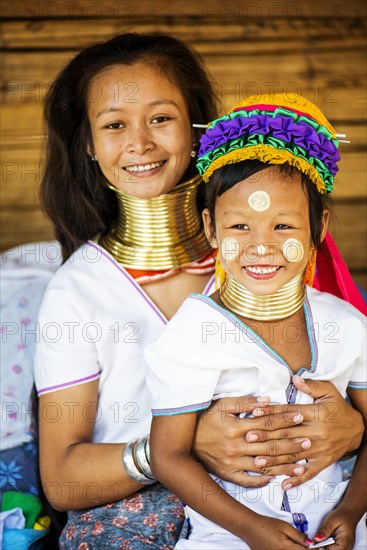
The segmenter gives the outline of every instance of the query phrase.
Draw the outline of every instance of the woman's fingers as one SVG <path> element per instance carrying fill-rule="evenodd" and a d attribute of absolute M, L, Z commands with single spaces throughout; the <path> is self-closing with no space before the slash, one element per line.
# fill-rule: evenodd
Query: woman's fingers
<path fill-rule="evenodd" d="M 260 475 L 256 476 L 254 475 L 250 475 L 244 471 L 242 472 L 234 472 L 231 476 L 225 480 L 230 481 L 242 487 L 247 488 L 258 488 L 265 487 L 269 483 L 273 476 L 266 476 Z M 231 491 L 230 493 L 233 497 L 234 496 Z"/>
<path fill-rule="evenodd" d="M 300 475 L 292 476 L 286 480 L 287 485 L 294 487 L 298 486 L 312 479 L 320 473 L 324 469 L 332 463 L 331 461 L 327 461 L 325 464 L 325 460 L 320 458 L 321 459 L 312 459 L 307 462 L 304 467 L 304 473 Z M 284 483 L 283 484 L 283 488 L 285 488 Z"/>
<path fill-rule="evenodd" d="M 288 476 L 293 478 L 297 478 L 302 475 L 305 471 L 305 466 L 293 463 L 289 464 L 283 463 L 277 466 L 272 466 L 268 463 L 261 466 L 256 464 L 256 460 L 254 462 L 255 469 L 254 472 L 259 473 L 263 476 L 272 476 L 283 475 Z M 251 469 L 247 471 L 252 471 Z"/>
<path fill-rule="evenodd" d="M 302 459 L 301 453 L 310 449 L 311 445 L 311 440 L 307 438 L 297 438 L 295 439 L 272 440 L 256 443 L 247 444 L 244 448 L 244 455 L 247 456 L 260 457 L 260 456 L 268 458 L 275 457 L 279 460 L 284 460 L 286 457 L 285 463 L 290 463 Z"/>

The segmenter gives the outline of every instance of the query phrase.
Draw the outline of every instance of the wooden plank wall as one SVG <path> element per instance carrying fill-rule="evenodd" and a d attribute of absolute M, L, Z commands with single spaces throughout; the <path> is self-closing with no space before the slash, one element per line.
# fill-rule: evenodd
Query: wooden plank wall
<path fill-rule="evenodd" d="M 117 33 L 132 30 L 140 32 L 158 31 L 170 33 L 185 40 L 201 52 L 214 79 L 224 107 L 230 107 L 245 95 L 284 91 L 296 91 L 315 101 L 332 121 L 340 133 L 346 133 L 352 144 L 341 144 L 342 163 L 336 182 L 334 235 L 356 280 L 366 288 L 366 121 L 366 27 L 367 15 L 364 0 L 305 1 L 301 0 L 252 1 L 140 0 L 136 2 L 121 0 L 55 0 L 51 1 L 3 0 L 1 6 L 2 32 L 1 54 L 2 76 L 1 136 L 2 140 L 1 181 L 2 249 L 18 243 L 52 239 L 52 229 L 39 209 L 37 193 L 42 171 L 43 130 L 42 125 L 42 101 L 48 86 L 63 64 L 82 47 L 95 41 L 107 39 Z"/>

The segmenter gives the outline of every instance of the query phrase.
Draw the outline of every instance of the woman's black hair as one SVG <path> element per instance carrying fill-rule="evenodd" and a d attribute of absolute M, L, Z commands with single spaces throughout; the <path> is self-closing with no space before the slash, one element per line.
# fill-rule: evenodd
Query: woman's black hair
<path fill-rule="evenodd" d="M 215 171 L 206 185 L 205 198 L 205 206 L 208 208 L 213 229 L 215 229 L 215 209 L 216 199 L 235 185 L 241 181 L 246 179 L 268 168 L 273 165 L 256 160 L 245 160 L 240 162 L 226 165 Z M 331 199 L 327 194 L 321 195 L 314 184 L 307 175 L 285 162 L 284 164 L 276 165 L 282 173 L 290 177 L 295 177 L 296 174 L 300 174 L 303 188 L 307 195 L 309 206 L 309 218 L 312 242 L 315 248 L 321 249 L 321 236 L 323 225 L 323 210 L 326 208 L 331 210 Z"/>
<path fill-rule="evenodd" d="M 90 127 L 87 115 L 87 97 L 92 81 L 97 74 L 108 67 L 119 65 L 132 65 L 140 61 L 154 67 L 176 84 L 187 102 L 191 122 L 204 124 L 217 117 L 216 95 L 199 55 L 182 42 L 168 35 L 123 33 L 105 42 L 93 45 L 81 51 L 66 65 L 50 88 L 45 105 L 45 119 L 48 138 L 46 162 L 40 192 L 42 206 L 54 224 L 56 236 L 62 246 L 64 262 L 82 243 L 111 229 L 118 215 L 117 199 L 114 192 L 105 185 L 106 180 L 97 163 L 90 160 L 86 149 L 92 144 Z M 196 173 L 195 164 L 193 158 L 184 177 L 190 177 Z"/>

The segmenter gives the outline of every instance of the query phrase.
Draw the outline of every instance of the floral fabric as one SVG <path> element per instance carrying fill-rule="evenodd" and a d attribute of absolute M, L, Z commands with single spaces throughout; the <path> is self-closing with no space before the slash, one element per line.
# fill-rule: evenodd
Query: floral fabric
<path fill-rule="evenodd" d="M 147 547 L 153 550 L 173 550 L 178 538 L 186 538 L 186 523 L 184 526 L 184 509 L 180 500 L 160 484 L 156 484 L 119 501 L 99 507 L 80 511 L 73 511 L 68 513 L 68 521 L 59 540 L 59 546 L 61 550 L 98 550 L 102 549 L 137 550 Z"/>
<path fill-rule="evenodd" d="M 39 492 L 38 453 L 37 444 L 33 441 L 23 444 L 11 449 L 1 451 L 0 456 L 0 502 L 3 494 L 8 491 L 16 491 L 37 496 Z"/>

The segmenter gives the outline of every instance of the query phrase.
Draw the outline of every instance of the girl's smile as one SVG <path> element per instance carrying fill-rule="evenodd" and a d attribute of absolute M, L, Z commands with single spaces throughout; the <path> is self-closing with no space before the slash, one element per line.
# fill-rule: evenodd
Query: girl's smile
<path fill-rule="evenodd" d="M 253 266 L 249 266 L 242 268 L 246 271 L 247 275 L 255 279 L 260 280 L 269 279 L 273 278 L 276 274 L 281 268 L 280 266 L 264 265 L 255 265 Z"/>

